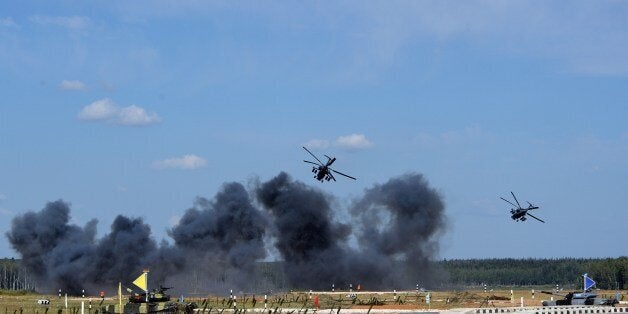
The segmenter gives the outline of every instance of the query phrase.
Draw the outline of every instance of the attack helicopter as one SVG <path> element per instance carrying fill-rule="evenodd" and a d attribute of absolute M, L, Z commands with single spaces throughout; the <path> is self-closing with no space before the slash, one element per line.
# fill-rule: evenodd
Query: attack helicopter
<path fill-rule="evenodd" d="M 332 169 L 330 167 L 336 159 L 335 157 L 331 157 L 324 155 L 328 160 L 325 164 L 319 159 L 310 151 L 305 147 L 302 148 L 307 151 L 313 157 L 319 162 L 317 163 L 311 161 L 305 160 L 303 161 L 307 163 L 313 164 L 312 171 L 315 175 L 313 177 L 322 182 L 332 180 L 336 181 L 336 179 L 332 173 L 333 172 L 337 174 L 341 175 L 354 180 L 358 180 L 356 178 Z"/>
<path fill-rule="evenodd" d="M 511 218 L 516 221 L 524 221 L 527 219 L 526 216 L 529 216 L 545 224 L 545 222 L 537 217 L 528 212 L 531 210 L 538 209 L 539 207 L 534 205 L 529 202 L 526 202 L 530 205 L 526 208 L 522 208 L 512 190 L 511 193 L 517 205 L 516 205 L 500 196 L 500 198 L 515 207 L 510 210 Z"/>

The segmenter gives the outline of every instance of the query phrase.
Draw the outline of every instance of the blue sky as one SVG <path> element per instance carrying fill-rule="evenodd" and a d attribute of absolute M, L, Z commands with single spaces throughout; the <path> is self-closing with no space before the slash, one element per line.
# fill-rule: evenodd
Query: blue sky
<path fill-rule="evenodd" d="M 498 257 L 599 257 L 627 255 L 626 241 L 628 171 L 628 2 L 616 1 L 508 1 L 311 2 L 307 3 L 172 1 L 25 1 L 0 3 L 0 230 L 6 232 L 14 215 L 42 208 L 46 202 L 61 198 L 72 203 L 73 222 L 81 225 L 97 217 L 100 234 L 105 233 L 116 214 L 144 217 L 151 225 L 156 239 L 167 238 L 166 232 L 199 195 L 211 198 L 225 181 L 268 180 L 281 171 L 333 194 L 343 205 L 372 185 L 410 171 L 423 173 L 444 198 L 450 226 L 441 238 L 441 258 Z M 336 169 L 358 177 L 358 181 L 341 180 L 333 184 L 314 182 L 300 146 L 307 144 L 317 153 L 337 156 Z M 508 206 L 498 198 L 511 192 L 542 207 L 537 214 L 548 223 L 514 223 L 508 218 Z M 5 239 L 1 239 L 0 256 L 16 256 Z"/>

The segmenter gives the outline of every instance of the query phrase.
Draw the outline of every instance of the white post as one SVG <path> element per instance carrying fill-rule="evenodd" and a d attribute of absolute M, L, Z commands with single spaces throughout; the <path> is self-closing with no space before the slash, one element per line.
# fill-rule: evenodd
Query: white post
<path fill-rule="evenodd" d="M 267 296 L 265 293 L 264 298 L 264 309 L 267 309 Z"/>
<path fill-rule="evenodd" d="M 535 291 L 536 290 L 532 289 L 532 299 L 535 299 Z"/>
<path fill-rule="evenodd" d="M 510 292 L 511 296 L 511 303 L 514 303 L 514 292 L 511 288 Z"/>
<path fill-rule="evenodd" d="M 148 279 L 148 272 L 146 272 L 146 305 L 147 311 L 148 313 L 149 296 L 149 290 L 148 286 L 149 288 Z"/>
<path fill-rule="evenodd" d="M 81 301 L 81 314 L 84 314 L 84 301 Z"/>
<path fill-rule="evenodd" d="M 397 296 L 396 289 L 393 290 L 394 296 L 394 300 L 396 301 L 397 300 Z"/>
<path fill-rule="evenodd" d="M 335 286 L 332 282 L 332 292 L 336 291 L 335 290 Z"/>
<path fill-rule="evenodd" d="M 521 297 L 521 307 L 524 307 L 524 299 L 525 298 Z"/>
<path fill-rule="evenodd" d="M 312 299 L 312 291 L 310 288 L 309 293 L 309 299 Z"/>
<path fill-rule="evenodd" d="M 68 308 L 68 304 L 67 293 L 65 293 L 65 308 L 67 309 Z"/>
<path fill-rule="evenodd" d="M 236 304 L 237 300 L 237 296 L 234 296 L 233 299 L 233 304 L 235 310 L 237 306 Z"/>

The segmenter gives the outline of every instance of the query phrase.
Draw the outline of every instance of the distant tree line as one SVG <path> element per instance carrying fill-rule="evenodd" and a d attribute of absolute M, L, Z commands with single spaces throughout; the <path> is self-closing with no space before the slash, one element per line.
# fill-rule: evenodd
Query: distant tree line
<path fill-rule="evenodd" d="M 620 257 L 618 258 L 592 259 L 562 258 L 558 259 L 482 259 L 446 260 L 435 262 L 437 267 L 449 274 L 448 282 L 444 282 L 443 287 L 448 284 L 470 286 L 481 286 L 485 284 L 489 286 L 522 286 L 559 285 L 568 289 L 577 289 L 582 286 L 582 276 L 585 272 L 596 281 L 596 287 L 602 289 L 628 289 L 628 257 Z M 36 283 L 28 272 L 20 264 L 20 260 L 4 258 L 0 260 L 0 290 L 21 290 L 36 291 Z M 258 265 L 258 269 L 267 282 L 272 284 L 276 288 L 290 289 L 286 285 L 280 262 L 263 262 Z"/>
<path fill-rule="evenodd" d="M 19 260 L 4 258 L 6 259 L 0 259 L 0 290 L 21 290 L 34 291 L 36 288 L 35 284 L 31 277 L 25 269 L 19 265 Z"/>
<path fill-rule="evenodd" d="M 621 289 L 628 288 L 628 257 L 621 257 L 617 258 L 593 259 L 571 258 L 549 259 L 514 259 L 510 258 L 496 259 L 445 260 L 439 263 L 450 275 L 450 283 L 464 285 L 480 285 L 484 284 L 491 285 L 513 286 L 540 285 L 558 285 L 576 288 L 581 287 L 583 283 L 583 274 L 587 272 L 589 277 L 596 281 L 596 287 L 602 289 Z"/>

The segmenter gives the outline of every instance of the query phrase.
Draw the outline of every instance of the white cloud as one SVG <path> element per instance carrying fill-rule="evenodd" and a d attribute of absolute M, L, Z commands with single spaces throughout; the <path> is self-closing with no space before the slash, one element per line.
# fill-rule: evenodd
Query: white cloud
<path fill-rule="evenodd" d="M 11 17 L 6 17 L 8 18 L 0 18 L 0 26 L 9 28 L 14 27 L 18 27 L 18 26 Z"/>
<path fill-rule="evenodd" d="M 103 99 L 94 102 L 87 106 L 82 109 L 78 116 L 82 120 L 109 120 L 114 118 L 119 110 L 117 106 L 109 99 Z"/>
<path fill-rule="evenodd" d="M 158 123 L 162 120 L 156 113 L 149 113 L 143 108 L 133 105 L 126 107 L 119 107 L 114 102 L 109 99 L 103 99 L 94 102 L 81 110 L 78 115 L 78 119 L 86 121 L 102 121 L 115 124 L 129 126 L 143 126 Z"/>
<path fill-rule="evenodd" d="M 43 26 L 57 26 L 65 28 L 72 30 L 80 30 L 84 29 L 88 27 L 90 23 L 90 19 L 88 17 L 78 16 L 47 16 L 38 15 L 30 17 L 30 20 L 34 23 L 39 24 Z"/>
<path fill-rule="evenodd" d="M 2 194 L 0 194 L 0 202 L 1 202 L 7 199 L 6 195 Z"/>
<path fill-rule="evenodd" d="M 146 112 L 146 110 L 140 107 L 134 105 L 128 106 L 130 107 L 121 108 L 118 113 L 117 124 L 132 126 L 137 125 L 147 125 L 157 123 L 161 120 L 154 112 L 150 114 Z"/>
<path fill-rule="evenodd" d="M 191 154 L 180 157 L 169 158 L 162 160 L 160 160 L 153 162 L 153 168 L 160 170 L 169 169 L 173 169 L 192 170 L 204 167 L 207 163 L 206 160 L 198 156 Z"/>
<path fill-rule="evenodd" d="M 83 82 L 76 80 L 71 81 L 67 80 L 63 80 L 60 84 L 60 88 L 64 90 L 86 90 L 86 86 Z"/>
<path fill-rule="evenodd" d="M 375 145 L 370 141 L 362 134 L 349 134 L 351 135 L 341 136 L 337 138 L 334 145 L 350 151 L 362 150 L 370 148 Z"/>
<path fill-rule="evenodd" d="M 330 144 L 329 145 L 329 141 L 325 140 L 317 139 L 313 139 L 302 145 L 305 147 L 309 149 L 317 150 L 324 149 L 328 148 Z"/>

